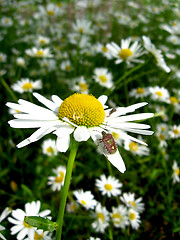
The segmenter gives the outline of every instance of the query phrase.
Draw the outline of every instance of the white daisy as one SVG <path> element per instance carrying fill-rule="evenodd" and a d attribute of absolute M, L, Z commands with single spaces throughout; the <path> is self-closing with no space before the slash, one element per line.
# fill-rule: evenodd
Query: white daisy
<path fill-rule="evenodd" d="M 12 85 L 11 88 L 15 91 L 21 93 L 27 92 L 31 92 L 35 89 L 38 90 L 36 89 L 40 89 L 42 88 L 42 84 L 41 80 L 39 80 L 33 81 L 28 78 L 23 78 L 21 79 Z"/>
<path fill-rule="evenodd" d="M 117 64 L 118 64 L 124 61 L 128 63 L 128 64 L 131 62 L 144 62 L 141 60 L 137 59 L 137 58 L 145 53 L 141 47 L 141 45 L 136 40 L 130 47 L 131 39 L 129 38 L 125 40 L 123 38 L 121 41 L 121 46 L 118 46 L 116 43 L 112 42 L 111 43 L 106 45 L 109 50 L 111 53 L 113 57 L 117 59 L 115 62 Z"/>
<path fill-rule="evenodd" d="M 137 143 L 128 139 L 124 141 L 124 148 L 129 151 L 131 151 L 132 154 L 142 156 L 148 156 L 149 154 L 149 148 L 147 146 L 141 145 L 140 145 Z M 141 138 L 140 140 L 142 140 Z"/>
<path fill-rule="evenodd" d="M 135 97 L 137 100 L 137 98 L 146 97 L 149 95 L 149 88 L 139 87 L 135 89 L 133 89 L 129 92 L 129 96 L 131 97 Z"/>
<path fill-rule="evenodd" d="M 88 210 L 89 209 L 95 209 L 93 208 L 97 205 L 97 201 L 94 198 L 94 197 L 90 191 L 85 191 L 84 193 L 83 189 L 79 189 L 81 190 L 77 190 L 73 192 L 74 196 L 77 198 L 77 202 Z"/>
<path fill-rule="evenodd" d="M 74 201 L 71 202 L 66 204 L 66 208 L 67 212 L 71 213 L 76 211 L 78 208 L 78 206 L 76 202 Z"/>
<path fill-rule="evenodd" d="M 168 90 L 166 88 L 157 86 L 153 86 L 155 87 L 149 87 L 150 96 L 152 99 L 153 100 L 157 101 L 157 100 L 162 102 L 166 102 L 168 101 L 170 96 Z"/>
<path fill-rule="evenodd" d="M 9 17 L 2 17 L 1 20 L 0 25 L 4 27 L 11 27 L 13 24 L 13 22 L 11 18 Z"/>
<path fill-rule="evenodd" d="M 168 129 L 169 131 L 167 124 L 161 123 L 162 124 L 157 124 L 156 127 L 156 131 L 155 135 L 157 136 L 160 143 L 160 148 L 166 147 L 167 145 L 167 141 L 169 137 Z"/>
<path fill-rule="evenodd" d="M 132 228 L 137 230 L 139 228 L 140 222 L 141 222 L 139 213 L 132 209 L 129 209 L 128 213 L 128 217 L 130 222 L 130 224 Z"/>
<path fill-rule="evenodd" d="M 166 64 L 163 57 L 162 52 L 161 50 L 157 49 L 156 49 L 155 45 L 151 43 L 151 41 L 149 37 L 143 36 L 144 46 L 147 51 L 152 54 L 152 55 L 155 59 L 157 66 L 161 67 L 162 69 L 168 73 L 171 71 L 169 67 Z"/>
<path fill-rule="evenodd" d="M 173 183 L 180 182 L 180 169 L 176 161 L 177 160 L 174 160 L 172 168 L 173 172 L 172 176 L 173 182 Z"/>
<path fill-rule="evenodd" d="M 144 203 L 140 202 L 142 201 L 142 198 L 141 197 L 137 199 L 135 199 L 135 194 L 133 193 L 123 193 L 123 194 L 120 198 L 123 203 L 128 207 L 140 213 L 143 212 L 144 208 Z"/>
<path fill-rule="evenodd" d="M 117 206 L 119 207 L 112 207 L 112 213 L 110 214 L 112 219 L 113 225 L 117 228 L 122 228 L 122 229 L 126 228 L 127 225 L 128 227 L 129 223 L 128 218 L 127 213 L 128 215 L 127 208 L 121 205 Z"/>
<path fill-rule="evenodd" d="M 51 139 L 48 139 L 44 141 L 42 145 L 42 150 L 43 154 L 47 155 L 48 156 L 54 156 L 58 154 L 57 146 L 56 145 L 56 141 Z"/>
<path fill-rule="evenodd" d="M 180 125 L 172 125 L 174 126 L 170 126 L 170 129 L 168 133 L 171 139 L 175 139 L 180 137 Z"/>
<path fill-rule="evenodd" d="M 60 66 L 61 70 L 66 71 L 68 72 L 72 70 L 72 66 L 70 61 L 68 60 L 61 62 Z"/>
<path fill-rule="evenodd" d="M 141 120 L 153 117 L 153 113 L 145 113 L 135 114 L 127 116 L 122 116 L 130 112 L 133 112 L 137 109 L 148 104 L 144 102 L 132 105 L 128 107 L 118 107 L 113 111 L 106 106 L 107 96 L 103 95 L 97 99 L 91 95 L 75 93 L 63 101 L 58 96 L 54 95 L 52 97 L 52 101 L 47 99 L 38 93 L 32 93 L 36 98 L 48 108 L 45 108 L 24 100 L 20 99 L 17 104 L 8 102 L 7 106 L 11 108 L 22 112 L 22 114 L 13 114 L 16 119 L 9 121 L 10 126 L 16 128 L 40 128 L 31 135 L 31 136 L 16 146 L 20 148 L 25 146 L 40 139 L 47 134 L 52 132 L 57 135 L 57 140 L 56 142 L 58 151 L 62 152 L 66 152 L 69 147 L 70 139 L 70 134 L 73 133 L 74 139 L 79 142 L 86 141 L 91 137 L 100 150 L 117 169 L 123 173 L 126 169 L 124 163 L 115 144 L 114 139 L 110 136 L 108 140 L 103 136 L 105 132 L 114 132 L 120 135 L 122 139 L 129 139 L 147 145 L 139 140 L 127 134 L 126 131 L 141 134 L 150 135 L 154 132 L 147 130 L 151 126 L 144 124 L 136 123 L 132 123 L 132 121 Z"/>
<path fill-rule="evenodd" d="M 7 55 L 1 52 L 0 53 L 0 64 L 2 62 L 6 62 L 7 58 Z"/>
<path fill-rule="evenodd" d="M 35 228 L 30 226 L 26 223 L 24 221 L 24 217 L 27 216 L 37 216 L 46 217 L 50 214 L 50 210 L 45 210 L 41 212 L 39 212 L 40 210 L 40 205 L 41 205 L 40 201 L 35 202 L 34 200 L 33 202 L 25 204 L 25 211 L 18 209 L 12 211 L 12 217 L 10 217 L 9 216 L 8 221 L 15 225 L 10 229 L 11 231 L 11 235 L 17 234 L 17 239 L 20 240 L 24 239 L 27 235 L 29 240 L 34 240 L 35 230 L 36 230 Z"/>
<path fill-rule="evenodd" d="M 52 170 L 55 175 L 56 176 L 49 176 L 48 179 L 48 183 L 46 183 L 52 187 L 50 188 L 54 191 L 58 191 L 57 190 L 59 191 L 64 184 L 65 177 L 66 173 L 66 168 L 64 166 L 61 166 L 57 167 L 58 168 Z"/>
<path fill-rule="evenodd" d="M 105 207 L 104 207 L 99 203 L 98 203 L 95 209 L 95 211 L 92 215 L 92 216 L 97 219 L 92 223 L 92 228 L 97 232 L 104 233 L 105 229 L 109 226 L 109 213 Z"/>
<path fill-rule="evenodd" d="M 36 41 L 37 44 L 40 45 L 44 45 L 49 44 L 50 40 L 48 37 L 46 37 L 39 35 Z"/>
<path fill-rule="evenodd" d="M 107 71 L 109 70 L 106 68 L 95 68 L 94 71 L 94 75 L 93 77 L 97 83 L 98 82 L 101 86 L 108 88 L 111 88 L 113 85 L 112 77 L 112 73 Z"/>
<path fill-rule="evenodd" d="M 101 43 L 97 43 L 95 47 L 96 47 L 97 54 L 98 53 L 102 53 L 102 55 L 108 59 L 112 59 L 112 56 L 109 50 L 106 46 Z"/>
<path fill-rule="evenodd" d="M 0 224 L 11 212 L 11 211 L 7 206 L 3 211 L 0 216 Z M 6 230 L 5 229 L 5 227 L 1 225 L 0 226 L 0 232 Z M 4 240 L 6 240 L 6 238 L 0 233 L 0 238 Z"/>
<path fill-rule="evenodd" d="M 48 48 L 38 48 L 34 47 L 31 49 L 26 49 L 25 52 L 28 56 L 40 58 L 49 58 L 54 56 L 50 53 L 50 49 Z"/>
<path fill-rule="evenodd" d="M 118 182 L 120 181 L 114 177 L 110 176 L 109 175 L 106 179 L 106 176 L 101 174 L 100 179 L 96 179 L 96 183 L 95 184 L 99 191 L 101 191 L 102 195 L 107 195 L 109 197 L 113 196 L 115 197 L 121 194 L 121 190 L 120 189 L 118 189 L 122 187 L 122 183 Z"/>
<path fill-rule="evenodd" d="M 25 59 L 21 57 L 18 57 L 16 60 L 17 65 L 21 67 L 25 67 Z"/>
<path fill-rule="evenodd" d="M 83 76 L 79 77 L 75 79 L 73 79 L 74 81 L 74 85 L 69 87 L 73 88 L 71 89 L 74 91 L 86 94 L 88 94 L 89 90 L 88 87 L 89 87 Z M 69 83 L 72 85 L 72 82 Z"/>
<path fill-rule="evenodd" d="M 91 27 L 92 24 L 91 21 L 85 20 L 87 19 L 77 19 L 75 23 L 73 23 L 72 27 L 74 29 L 72 30 L 81 34 L 90 34 L 94 33 L 94 32 Z"/>

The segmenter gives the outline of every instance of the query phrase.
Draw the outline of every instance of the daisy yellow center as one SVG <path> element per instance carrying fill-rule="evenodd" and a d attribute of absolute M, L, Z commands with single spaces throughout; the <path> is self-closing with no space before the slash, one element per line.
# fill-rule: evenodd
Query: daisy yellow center
<path fill-rule="evenodd" d="M 23 223 L 26 228 L 31 228 L 33 226 L 31 226 L 24 221 Z"/>
<path fill-rule="evenodd" d="M 133 54 L 133 52 L 129 49 L 121 49 L 120 54 L 119 52 L 119 57 L 124 60 L 125 60 Z"/>
<path fill-rule="evenodd" d="M 136 90 L 137 94 L 143 94 L 144 93 L 144 89 L 142 88 L 137 88 L 137 92 Z"/>
<path fill-rule="evenodd" d="M 54 11 L 48 10 L 47 13 L 48 15 L 53 16 L 54 16 Z"/>
<path fill-rule="evenodd" d="M 21 87 L 25 90 L 28 90 L 33 88 L 33 87 L 32 83 L 28 82 L 30 83 L 26 83 Z"/>
<path fill-rule="evenodd" d="M 100 75 L 99 78 L 101 82 L 106 83 L 107 81 L 107 77 L 104 75 Z"/>
<path fill-rule="evenodd" d="M 5 23 L 9 23 L 11 21 L 9 19 L 5 19 Z"/>
<path fill-rule="evenodd" d="M 40 42 L 40 44 L 45 44 L 45 40 L 43 39 L 41 39 Z"/>
<path fill-rule="evenodd" d="M 121 218 L 120 214 L 116 213 L 114 213 L 113 215 L 112 213 L 112 218 L 116 218 L 121 219 Z"/>
<path fill-rule="evenodd" d="M 129 219 L 132 221 L 136 218 L 136 214 L 131 212 L 129 215 Z"/>
<path fill-rule="evenodd" d="M 63 120 L 64 116 L 66 118 L 73 123 L 79 126 L 83 126 L 90 127 L 98 126 L 103 122 L 105 117 L 105 113 L 104 109 L 102 105 L 94 96 L 90 95 L 76 93 L 65 99 L 59 108 L 59 118 Z"/>
<path fill-rule="evenodd" d="M 53 148 L 49 146 L 46 150 L 48 153 L 53 153 Z"/>
<path fill-rule="evenodd" d="M 64 179 L 64 172 L 60 172 L 60 176 L 56 177 L 55 182 L 58 183 L 62 183 Z"/>
<path fill-rule="evenodd" d="M 129 145 L 130 150 L 134 152 L 136 152 L 138 149 L 138 144 L 134 142 L 131 142 Z"/>
<path fill-rule="evenodd" d="M 179 134 L 179 130 L 177 129 L 175 129 L 173 130 L 174 134 Z"/>
<path fill-rule="evenodd" d="M 165 136 L 162 134 L 160 134 L 159 137 L 160 140 L 165 140 Z"/>
<path fill-rule="evenodd" d="M 170 97 L 170 102 L 173 104 L 178 103 L 178 102 L 177 98 L 173 97 Z"/>
<path fill-rule="evenodd" d="M 179 177 L 180 173 L 180 169 L 178 168 L 176 169 L 174 170 L 176 171 L 174 171 L 176 175 L 178 175 Z"/>
<path fill-rule="evenodd" d="M 40 235 L 35 232 L 34 236 L 34 240 L 38 240 L 43 238 L 43 233 L 41 234 Z"/>
<path fill-rule="evenodd" d="M 136 205 L 137 204 L 133 201 L 129 201 L 129 205 L 130 203 L 134 208 Z"/>
<path fill-rule="evenodd" d="M 82 205 L 87 205 L 87 203 L 83 200 L 80 201 Z"/>
<path fill-rule="evenodd" d="M 103 223 L 105 219 L 105 218 L 103 213 L 97 213 L 97 218 L 102 220 Z"/>
<path fill-rule="evenodd" d="M 167 130 L 166 129 L 165 126 L 162 126 L 161 129 L 163 131 Z"/>
<path fill-rule="evenodd" d="M 44 51 L 40 50 L 38 50 L 36 54 L 37 56 L 41 56 L 44 55 Z"/>
<path fill-rule="evenodd" d="M 114 132 L 112 132 L 113 137 L 116 141 L 117 140 L 120 138 L 120 135 Z"/>
<path fill-rule="evenodd" d="M 88 87 L 87 84 L 83 83 L 80 83 L 79 86 L 82 92 L 85 92 L 86 91 Z"/>
<path fill-rule="evenodd" d="M 156 93 L 159 97 L 163 96 L 163 93 L 159 91 L 156 91 Z"/>
<path fill-rule="evenodd" d="M 80 28 L 78 29 L 80 33 L 83 33 L 84 29 L 83 31 L 83 28 Z"/>
<path fill-rule="evenodd" d="M 106 190 L 111 191 L 113 187 L 112 186 L 111 184 L 105 184 L 105 186 L 104 186 Z"/>
<path fill-rule="evenodd" d="M 71 210 L 74 211 L 76 210 L 76 205 L 71 205 Z"/>
<path fill-rule="evenodd" d="M 108 51 L 107 47 L 103 46 L 102 49 L 103 52 L 108 52 Z"/>
<path fill-rule="evenodd" d="M 0 57 L 0 61 L 4 60 L 3 59 L 1 55 Z"/>
<path fill-rule="evenodd" d="M 71 67 L 69 66 L 71 65 L 68 65 L 64 68 L 68 71 L 69 71 Z"/>
<path fill-rule="evenodd" d="M 58 3 L 56 4 L 58 7 L 62 7 L 62 3 Z"/>

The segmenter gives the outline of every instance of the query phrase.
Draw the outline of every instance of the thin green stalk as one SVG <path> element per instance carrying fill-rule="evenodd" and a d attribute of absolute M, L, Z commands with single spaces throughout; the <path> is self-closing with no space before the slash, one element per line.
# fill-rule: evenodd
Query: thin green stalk
<path fill-rule="evenodd" d="M 61 238 L 63 222 L 64 212 L 65 209 L 68 192 L 71 178 L 73 166 L 77 151 L 78 147 L 78 142 L 76 142 L 73 138 L 72 140 L 72 144 L 69 158 L 66 170 L 66 173 L 64 185 L 62 191 L 62 196 L 59 209 L 58 217 L 57 221 L 58 227 L 56 234 L 56 240 L 60 240 Z"/>
<path fill-rule="evenodd" d="M 11 89 L 2 77 L 1 78 L 1 82 L 2 84 L 10 95 L 17 103 L 18 100 L 17 98 Z"/>

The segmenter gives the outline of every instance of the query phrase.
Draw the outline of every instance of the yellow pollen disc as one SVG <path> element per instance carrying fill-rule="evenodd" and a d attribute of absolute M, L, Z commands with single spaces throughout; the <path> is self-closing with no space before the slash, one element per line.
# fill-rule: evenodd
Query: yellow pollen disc
<path fill-rule="evenodd" d="M 117 140 L 120 138 L 120 135 L 114 132 L 112 132 L 113 137 L 116 141 Z"/>
<path fill-rule="evenodd" d="M 74 205 L 72 205 L 71 208 L 72 211 L 75 211 L 76 210 L 76 206 Z"/>
<path fill-rule="evenodd" d="M 177 129 L 175 129 L 173 130 L 174 134 L 179 134 L 179 130 Z"/>
<path fill-rule="evenodd" d="M 112 213 L 112 218 L 117 218 L 121 219 L 121 218 L 120 214 L 116 213 L 114 213 L 113 215 Z"/>
<path fill-rule="evenodd" d="M 58 3 L 56 4 L 58 7 L 62 7 L 62 3 Z"/>
<path fill-rule="evenodd" d="M 48 10 L 47 13 L 48 15 L 53 16 L 54 16 L 54 12 L 50 10 Z"/>
<path fill-rule="evenodd" d="M 134 152 L 136 152 L 138 149 L 138 144 L 134 142 L 131 142 L 129 145 L 130 150 Z"/>
<path fill-rule="evenodd" d="M 134 213 L 130 213 L 129 215 L 129 219 L 132 220 L 134 220 L 136 218 L 136 214 Z"/>
<path fill-rule="evenodd" d="M 85 92 L 88 88 L 87 84 L 83 83 L 80 83 L 79 86 L 82 92 Z"/>
<path fill-rule="evenodd" d="M 103 213 L 97 213 L 97 218 L 102 220 L 103 223 L 105 219 L 105 218 Z"/>
<path fill-rule="evenodd" d="M 156 93 L 159 97 L 163 96 L 163 93 L 159 91 L 156 91 Z"/>
<path fill-rule="evenodd" d="M 106 83 L 107 81 L 107 77 L 104 75 L 100 75 L 99 78 L 101 82 Z"/>
<path fill-rule="evenodd" d="M 175 174 L 179 176 L 180 174 L 180 169 L 178 168 L 174 171 L 175 173 Z"/>
<path fill-rule="evenodd" d="M 33 226 L 31 226 L 24 221 L 23 222 L 24 226 L 27 228 L 31 228 Z"/>
<path fill-rule="evenodd" d="M 102 105 L 94 96 L 90 95 L 76 93 L 65 99 L 59 108 L 59 115 L 58 113 L 59 118 L 63 120 L 64 116 L 65 117 L 70 121 L 75 124 L 79 126 L 83 126 L 90 127 L 98 126 L 103 122 L 105 117 L 105 113 L 104 109 Z"/>
<path fill-rule="evenodd" d="M 162 131 L 165 131 L 166 129 L 163 125 L 161 128 Z"/>
<path fill-rule="evenodd" d="M 45 40 L 43 39 L 41 39 L 40 42 L 41 44 L 45 44 Z"/>
<path fill-rule="evenodd" d="M 162 134 L 160 134 L 159 137 L 160 140 L 165 140 L 165 136 Z"/>
<path fill-rule="evenodd" d="M 137 92 L 136 90 L 137 94 L 143 94 L 144 92 L 144 88 L 137 88 Z"/>
<path fill-rule="evenodd" d="M 107 47 L 103 46 L 102 49 L 103 52 L 108 52 L 108 51 Z"/>
<path fill-rule="evenodd" d="M 60 176 L 56 177 L 55 182 L 60 183 L 62 183 L 64 179 L 64 172 L 60 172 Z"/>
<path fill-rule="evenodd" d="M 129 201 L 129 205 L 130 203 L 134 208 L 136 205 L 137 204 L 133 201 Z"/>
<path fill-rule="evenodd" d="M 86 205 L 88 204 L 83 200 L 81 200 L 81 204 Z"/>
<path fill-rule="evenodd" d="M 15 181 L 11 181 L 10 184 L 11 189 L 15 192 L 18 190 L 18 186 L 16 182 Z"/>
<path fill-rule="evenodd" d="M 21 87 L 25 90 L 28 90 L 33 88 L 33 87 L 32 83 L 28 82 L 30 83 L 26 83 Z"/>
<path fill-rule="evenodd" d="M 129 49 L 121 49 L 120 54 L 119 52 L 119 57 L 124 60 L 125 60 L 133 54 L 133 52 Z"/>
<path fill-rule="evenodd" d="M 35 232 L 34 236 L 34 240 L 37 240 L 42 239 L 43 235 L 43 233 L 41 234 L 40 235 Z"/>
<path fill-rule="evenodd" d="M 177 98 L 173 97 L 170 97 L 170 102 L 173 104 L 178 103 L 178 102 Z"/>
<path fill-rule="evenodd" d="M 44 51 L 40 50 L 38 50 L 36 54 L 36 56 L 40 56 L 44 55 Z"/>
<path fill-rule="evenodd" d="M 0 61 L 4 60 L 3 59 L 0 55 Z"/>
<path fill-rule="evenodd" d="M 80 28 L 78 29 L 80 33 L 83 33 L 84 29 L 83 31 L 83 28 Z"/>
<path fill-rule="evenodd" d="M 68 71 L 69 71 L 71 67 L 68 65 L 64 68 Z"/>
<path fill-rule="evenodd" d="M 106 190 L 110 191 L 111 189 L 112 191 L 112 187 L 113 188 L 111 184 L 105 184 L 105 186 L 104 186 Z"/>

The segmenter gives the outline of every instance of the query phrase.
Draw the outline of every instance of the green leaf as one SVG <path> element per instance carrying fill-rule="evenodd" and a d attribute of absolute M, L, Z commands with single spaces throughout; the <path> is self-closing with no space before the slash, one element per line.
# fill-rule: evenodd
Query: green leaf
<path fill-rule="evenodd" d="M 31 226 L 36 227 L 38 229 L 40 229 L 44 231 L 48 231 L 52 232 L 56 230 L 58 225 L 57 224 L 57 223 L 52 221 L 47 218 L 45 218 L 37 216 L 26 216 L 24 219 L 25 223 L 26 223 Z"/>

